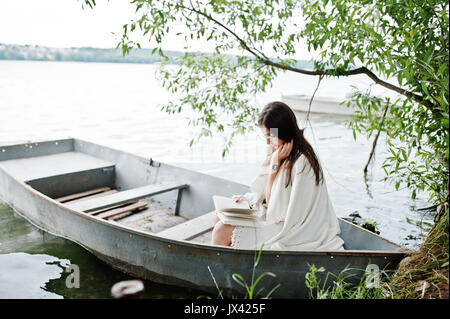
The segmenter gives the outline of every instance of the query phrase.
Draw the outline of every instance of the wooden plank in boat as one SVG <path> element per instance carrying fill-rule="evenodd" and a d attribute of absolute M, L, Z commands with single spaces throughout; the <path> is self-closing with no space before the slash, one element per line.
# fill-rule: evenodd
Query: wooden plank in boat
<path fill-rule="evenodd" d="M 177 240 L 190 240 L 210 231 L 211 231 L 214 226 L 213 223 L 213 218 L 214 210 L 213 212 L 207 213 L 203 215 L 172 227 L 161 232 L 157 233 L 157 235 L 165 238 Z"/>
<path fill-rule="evenodd" d="M 189 219 L 183 216 L 174 215 L 173 211 L 162 205 L 154 201 L 151 200 L 146 202 L 149 204 L 146 210 L 141 211 L 137 214 L 130 213 L 122 218 L 122 216 L 115 217 L 114 220 L 118 220 L 120 224 L 147 232 L 155 234 L 162 231 L 181 223 L 188 221 Z"/>
<path fill-rule="evenodd" d="M 102 188 L 98 188 L 79 193 L 69 195 L 58 198 L 55 199 L 55 200 L 63 203 L 66 202 L 75 200 L 92 195 L 108 191 L 112 188 L 109 187 L 100 187 Z"/>
<path fill-rule="evenodd" d="M 90 199 L 95 198 L 101 197 L 103 196 L 107 196 L 111 194 L 117 193 L 119 191 L 115 189 L 112 190 L 104 191 L 105 192 L 98 193 L 88 196 L 87 196 L 73 200 L 70 200 L 70 202 L 71 204 L 79 202 Z"/>
<path fill-rule="evenodd" d="M 134 201 L 127 202 L 112 206 L 108 207 L 93 211 L 88 212 L 88 214 L 93 215 L 113 209 L 136 203 L 138 202 L 138 200 L 134 200 Z"/>
<path fill-rule="evenodd" d="M 133 204 L 107 211 L 98 215 L 96 215 L 96 217 L 103 218 L 109 218 L 128 212 L 146 207 L 148 205 L 146 202 L 140 201 L 138 202 Z"/>
<path fill-rule="evenodd" d="M 206 232 L 203 234 L 196 237 L 191 240 L 190 241 L 194 243 L 209 244 L 213 243 L 212 242 L 212 230 L 207 232 Z"/>
<path fill-rule="evenodd" d="M 177 189 L 187 188 L 189 185 L 175 182 L 165 182 L 167 183 L 153 184 L 144 186 L 124 191 L 119 192 L 108 196 L 104 196 L 99 198 L 95 198 L 77 203 L 72 204 L 69 202 L 67 206 L 75 210 L 87 212 L 104 208 L 123 203 L 129 201 L 146 197 L 155 195 Z"/>

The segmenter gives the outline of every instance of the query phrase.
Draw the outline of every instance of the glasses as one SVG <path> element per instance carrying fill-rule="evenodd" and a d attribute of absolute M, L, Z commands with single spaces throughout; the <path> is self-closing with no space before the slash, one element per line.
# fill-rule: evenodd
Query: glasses
<path fill-rule="evenodd" d="M 259 137 L 265 140 L 269 139 L 271 142 L 276 143 L 278 141 L 278 137 L 274 134 L 272 133 L 268 134 L 261 132 L 263 131 L 258 130 L 257 133 Z"/>

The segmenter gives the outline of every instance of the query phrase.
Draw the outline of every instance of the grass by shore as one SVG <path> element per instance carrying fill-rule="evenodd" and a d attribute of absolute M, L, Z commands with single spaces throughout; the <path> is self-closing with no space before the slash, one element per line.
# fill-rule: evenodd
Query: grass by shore
<path fill-rule="evenodd" d="M 327 270 L 315 265 L 310 265 L 310 271 L 306 277 L 306 283 L 310 290 L 310 297 L 316 299 L 449 299 L 449 211 L 448 206 L 442 208 L 442 215 L 428 234 L 427 238 L 418 251 L 403 259 L 396 270 L 390 273 L 381 271 L 379 284 L 374 287 L 367 287 L 367 278 L 370 274 L 365 274 L 357 285 L 346 282 L 349 276 L 345 270 L 339 274 L 327 274 L 326 280 L 332 280 L 333 284 L 325 289 L 325 282 L 318 281 L 318 274 Z"/>

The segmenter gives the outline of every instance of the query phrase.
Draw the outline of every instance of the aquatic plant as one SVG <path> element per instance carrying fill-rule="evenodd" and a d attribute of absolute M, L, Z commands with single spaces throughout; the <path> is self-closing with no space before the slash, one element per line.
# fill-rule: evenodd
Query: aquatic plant
<path fill-rule="evenodd" d="M 264 295 L 262 295 L 265 289 L 264 286 L 256 291 L 257 286 L 263 278 L 267 276 L 271 277 L 276 278 L 276 274 L 269 272 L 265 272 L 261 274 L 255 279 L 256 275 L 256 269 L 259 263 L 261 255 L 263 248 L 263 244 L 260 249 L 255 254 L 252 269 L 252 273 L 251 278 L 248 283 L 243 276 L 237 273 L 232 273 L 232 278 L 237 284 L 245 289 L 244 299 L 255 299 L 260 298 L 265 299 L 269 299 L 276 289 L 280 288 L 280 283 L 275 286 L 268 292 Z M 224 299 L 223 290 L 219 288 L 216 280 L 209 266 L 208 268 L 217 290 L 218 290 L 218 298 Z M 206 296 L 201 296 L 199 297 L 203 298 Z M 236 296 L 232 296 L 232 298 L 236 298 Z"/>
<path fill-rule="evenodd" d="M 381 278 L 377 278 L 378 284 L 374 285 L 368 285 L 372 278 L 373 274 L 364 270 L 347 267 L 337 275 L 329 272 L 327 272 L 323 281 L 319 279 L 320 275 L 327 270 L 323 267 L 318 268 L 314 265 L 308 264 L 309 268 L 309 272 L 305 276 L 305 283 L 308 288 L 311 299 L 380 299 L 395 298 L 396 294 L 391 285 L 391 277 L 387 271 L 381 270 L 377 273 Z M 355 282 L 357 278 L 357 273 L 363 273 L 359 281 Z M 333 281 L 330 284 L 329 280 L 331 277 Z"/>
<path fill-rule="evenodd" d="M 380 234 L 380 231 L 377 229 L 377 225 L 376 221 L 371 219 L 368 219 L 366 220 L 360 224 L 361 227 L 370 231 L 377 234 Z"/>

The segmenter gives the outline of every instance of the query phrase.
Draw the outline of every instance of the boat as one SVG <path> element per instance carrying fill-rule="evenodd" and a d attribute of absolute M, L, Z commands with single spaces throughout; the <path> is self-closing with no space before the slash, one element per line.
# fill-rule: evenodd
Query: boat
<path fill-rule="evenodd" d="M 338 274 L 345 269 L 353 271 L 357 281 L 369 265 L 375 265 L 380 270 L 394 269 L 409 252 L 399 245 L 343 219 L 339 219 L 345 250 L 335 251 L 305 251 L 247 250 L 210 244 L 214 208 L 212 195 L 231 196 L 249 191 L 249 186 L 235 182 L 115 149 L 77 138 L 6 143 L 0 144 L 0 199 L 12 207 L 18 214 L 37 227 L 51 234 L 65 238 L 78 244 L 112 267 L 137 278 L 165 284 L 194 288 L 217 296 L 219 288 L 225 296 L 238 296 L 246 291 L 233 280 L 233 274 L 239 274 L 249 283 L 252 274 L 272 273 L 277 276 L 265 276 L 257 285 L 265 292 L 279 285 L 270 297 L 277 298 L 308 298 L 309 291 L 305 284 L 305 276 L 310 270 L 309 266 L 324 267 L 331 273 Z M 261 255 L 257 267 L 253 267 L 258 251 Z"/>
<path fill-rule="evenodd" d="M 355 115 L 355 108 L 352 103 L 349 108 L 345 103 L 341 104 L 344 100 L 339 100 L 335 98 L 325 97 L 314 97 L 310 109 L 309 107 L 311 96 L 307 95 L 299 94 L 289 94 L 283 95 L 282 93 L 282 101 L 291 107 L 295 111 L 303 112 L 318 113 L 340 115 Z"/>

